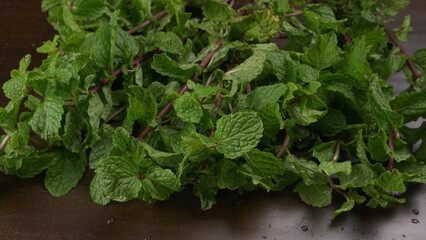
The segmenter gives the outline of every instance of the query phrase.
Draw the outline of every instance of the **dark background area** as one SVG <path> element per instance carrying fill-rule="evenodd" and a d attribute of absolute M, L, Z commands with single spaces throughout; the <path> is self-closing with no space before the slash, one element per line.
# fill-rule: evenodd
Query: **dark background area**
<path fill-rule="evenodd" d="M 211 210 L 202 211 L 198 200 L 189 189 L 173 195 L 168 201 L 149 204 L 135 199 L 127 203 L 114 203 L 107 206 L 99 206 L 92 202 L 89 195 L 89 185 L 93 174 L 88 172 L 78 187 L 63 197 L 52 197 L 44 187 L 42 176 L 32 179 L 24 179 L 0 174 L 0 239 L 140 239 L 144 240 L 190 239 L 222 240 L 229 239 L 278 239 L 340 239 L 426 239 L 426 185 L 411 185 L 405 195 L 408 203 L 401 205 L 394 205 L 386 209 L 369 209 L 359 205 L 353 210 L 334 219 L 332 215 L 342 199 L 336 195 L 332 206 L 320 209 L 306 206 L 295 193 L 289 190 L 279 193 L 268 193 L 260 190 L 240 196 L 236 193 L 228 191 L 219 192 L 218 203 Z M 46 21 L 46 14 L 41 13 L 40 1 L 28 0 L 0 0 L 0 84 L 8 80 L 10 71 L 18 66 L 20 59 L 27 54 L 33 54 L 32 66 L 38 66 L 44 57 L 36 53 L 35 49 L 53 36 L 55 32 Z M 414 30 L 408 42 L 403 44 L 411 55 L 417 48 L 426 47 L 426 0 L 412 0 L 412 4 L 402 15 L 411 13 Z M 395 75 L 391 81 L 393 83 L 404 82 L 403 75 Z M 1 91 L 0 98 L 0 106 L 6 106 L 7 100 Z M 419 210 L 419 215 L 414 214 L 413 210 Z M 417 219 L 419 223 L 413 223 L 413 219 Z"/>

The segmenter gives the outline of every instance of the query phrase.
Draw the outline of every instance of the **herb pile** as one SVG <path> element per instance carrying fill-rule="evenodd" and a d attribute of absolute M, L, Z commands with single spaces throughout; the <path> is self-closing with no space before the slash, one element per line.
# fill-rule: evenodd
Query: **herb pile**
<path fill-rule="evenodd" d="M 386 23 L 409 4 L 409 0 L 326 0 L 318 1 L 296 0 L 259 0 L 255 1 L 185 0 L 42 0 L 42 10 L 49 12 L 48 20 L 60 34 L 37 49 L 48 56 L 38 68 L 28 70 L 31 56 L 25 56 L 2 89 L 11 102 L 0 110 L 0 125 L 6 134 L 1 137 L 0 172 L 26 178 L 45 172 L 45 186 L 53 196 L 64 195 L 77 185 L 88 168 L 94 169 L 95 174 L 90 187 L 91 196 L 96 203 L 104 205 L 114 201 L 122 202 L 137 198 L 147 201 L 166 200 L 173 193 L 189 186 L 200 200 L 202 209 L 212 208 L 218 190 L 227 189 L 243 193 L 258 188 L 276 192 L 292 187 L 305 203 L 319 208 L 330 205 L 333 195 L 346 200 L 334 215 L 347 211 L 359 203 L 374 208 L 405 201 L 403 194 L 408 183 L 426 183 L 426 123 L 418 128 L 407 128 L 404 124 L 426 116 L 426 49 L 420 49 L 412 56 L 407 56 L 399 41 L 406 41 L 411 28 L 408 16 L 398 29 L 387 29 Z M 394 96 L 393 87 L 385 81 L 395 72 L 404 72 L 409 86 L 403 93 Z M 414 153 L 413 146 L 420 140 L 424 140 Z"/>

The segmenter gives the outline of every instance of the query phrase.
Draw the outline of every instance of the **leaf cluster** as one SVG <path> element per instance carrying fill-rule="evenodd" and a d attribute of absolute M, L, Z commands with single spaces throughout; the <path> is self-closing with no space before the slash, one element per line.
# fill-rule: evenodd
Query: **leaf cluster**
<path fill-rule="evenodd" d="M 0 172 L 27 178 L 45 172 L 45 187 L 55 196 L 64 195 L 77 185 L 88 167 L 96 172 L 90 187 L 91 198 L 101 206 L 114 201 L 122 202 L 137 198 L 146 201 L 165 200 L 175 192 L 189 186 L 201 202 L 201 208 L 208 209 L 216 202 L 215 194 L 224 188 L 242 193 L 258 188 L 276 192 L 292 187 L 304 202 L 315 207 L 324 207 L 332 202 L 333 191 L 346 200 L 334 215 L 344 212 L 361 203 L 373 208 L 406 201 L 403 196 L 408 183 L 426 183 L 426 168 L 424 164 L 426 147 L 426 125 L 409 129 L 405 124 L 426 116 L 425 80 L 423 74 L 426 70 L 426 49 L 419 49 L 413 57 L 404 56 L 388 36 L 383 25 L 388 20 L 379 16 L 394 16 L 409 4 L 408 0 L 347 1 L 259 0 L 237 9 L 220 0 L 147 0 L 143 1 L 103 0 L 42 0 L 42 10 L 48 12 L 48 20 L 60 34 L 37 49 L 48 56 L 39 67 L 29 70 L 30 55 L 24 57 L 2 88 L 10 103 L 0 109 L 0 126 L 6 134 L 1 137 Z M 396 96 L 387 80 L 395 72 L 405 72 L 409 88 Z M 408 16 L 397 30 L 397 37 L 405 41 L 410 29 Z M 412 61 L 421 77 L 413 76 L 405 61 Z M 413 146 L 421 139 L 422 145 L 413 153 Z"/>

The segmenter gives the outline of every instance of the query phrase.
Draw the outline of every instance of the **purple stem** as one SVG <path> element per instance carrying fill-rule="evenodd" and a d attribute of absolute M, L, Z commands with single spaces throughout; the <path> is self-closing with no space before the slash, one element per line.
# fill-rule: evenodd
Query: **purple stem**
<path fill-rule="evenodd" d="M 128 33 L 132 34 L 146 27 L 152 23 L 154 21 L 150 20 L 148 20 L 142 23 L 142 24 L 135 27 L 129 30 L 128 29 Z M 165 11 L 161 11 L 163 12 L 160 12 L 154 16 L 155 18 L 159 19 L 167 15 L 168 13 Z"/>

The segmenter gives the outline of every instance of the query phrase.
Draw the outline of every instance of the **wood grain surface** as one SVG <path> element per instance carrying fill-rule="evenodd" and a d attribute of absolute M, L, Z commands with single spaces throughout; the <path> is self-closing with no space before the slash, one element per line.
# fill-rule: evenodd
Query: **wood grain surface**
<path fill-rule="evenodd" d="M 189 189 L 173 195 L 170 200 L 151 204 L 136 200 L 125 203 L 114 203 L 107 206 L 99 206 L 92 202 L 89 195 L 89 184 L 93 174 L 89 172 L 78 186 L 65 197 L 52 197 L 44 187 L 42 176 L 32 179 L 24 179 L 0 174 L 0 239 L 99 239 L 186 240 L 268 239 L 272 240 L 323 239 L 379 239 L 426 239 L 426 185 L 411 185 L 406 195 L 408 202 L 403 205 L 394 205 L 390 208 L 372 210 L 358 205 L 354 210 L 333 220 L 332 214 L 342 200 L 337 196 L 332 206 L 320 209 L 306 206 L 294 192 L 268 193 L 260 190 L 241 196 L 231 191 L 221 191 L 218 196 L 218 203 L 211 210 L 202 211 L 198 200 Z M 29 53 L 33 55 L 32 67 L 39 65 L 44 56 L 36 54 L 35 48 L 53 36 L 55 32 L 46 21 L 46 15 L 40 12 L 40 0 L 0 0 L 0 83 L 8 79 L 10 71 L 18 66 L 20 58 Z M 426 0 L 412 0 L 412 4 L 403 14 L 412 14 L 412 22 L 415 30 L 405 45 L 410 54 L 420 47 L 426 47 Z M 402 75 L 397 75 L 391 80 L 394 84 L 402 80 Z M 7 103 L 2 92 L 0 98 L 1 107 Z M 419 214 L 414 214 L 412 210 L 418 210 Z"/>

